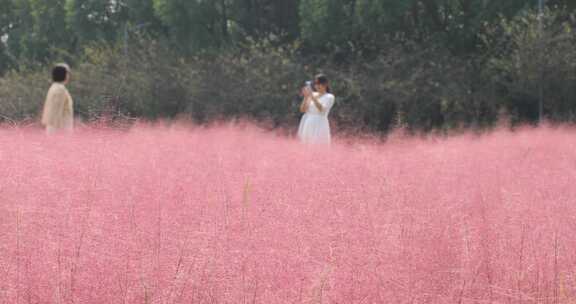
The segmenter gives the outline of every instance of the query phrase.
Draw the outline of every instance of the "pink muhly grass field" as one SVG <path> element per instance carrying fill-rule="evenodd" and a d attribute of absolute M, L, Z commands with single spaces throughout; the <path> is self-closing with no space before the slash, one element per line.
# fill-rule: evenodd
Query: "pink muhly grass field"
<path fill-rule="evenodd" d="M 575 303 L 576 294 L 576 131 L 569 129 L 529 129 L 516 132 L 499 131 L 483 136 L 463 135 L 445 139 L 392 137 L 387 143 L 336 144 L 330 149 L 304 147 L 294 140 L 269 134 L 254 127 L 137 127 L 129 131 L 86 129 L 67 137 L 47 137 L 38 130 L 0 129 L 0 303 L 450 303 Z"/>

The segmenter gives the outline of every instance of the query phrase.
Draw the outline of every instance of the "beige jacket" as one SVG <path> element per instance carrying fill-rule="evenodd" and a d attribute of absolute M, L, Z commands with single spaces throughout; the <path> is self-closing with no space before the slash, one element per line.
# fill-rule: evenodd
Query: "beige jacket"
<path fill-rule="evenodd" d="M 53 83 L 48 92 L 44 105 L 41 123 L 49 128 L 56 129 L 71 129 L 73 126 L 74 109 L 73 108 L 73 100 L 64 84 L 58 83 Z"/>

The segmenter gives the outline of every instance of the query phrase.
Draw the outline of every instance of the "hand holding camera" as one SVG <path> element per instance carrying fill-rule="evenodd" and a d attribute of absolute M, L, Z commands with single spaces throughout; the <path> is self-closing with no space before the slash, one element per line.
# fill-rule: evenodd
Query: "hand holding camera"
<path fill-rule="evenodd" d="M 306 80 L 305 85 L 303 89 L 302 92 L 304 96 L 304 97 L 308 97 L 312 95 L 313 92 L 312 81 L 307 81 Z"/>

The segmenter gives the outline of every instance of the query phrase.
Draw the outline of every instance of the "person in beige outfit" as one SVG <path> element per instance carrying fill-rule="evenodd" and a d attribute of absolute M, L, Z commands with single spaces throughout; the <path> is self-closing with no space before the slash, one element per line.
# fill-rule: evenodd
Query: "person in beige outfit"
<path fill-rule="evenodd" d="M 73 130 L 74 118 L 74 109 L 73 100 L 66 87 L 70 80 L 70 68 L 65 64 L 60 64 L 53 67 L 52 74 L 53 83 L 48 91 L 43 110 L 41 122 L 46 128 L 46 132 L 49 134 L 64 132 L 70 132 Z"/>

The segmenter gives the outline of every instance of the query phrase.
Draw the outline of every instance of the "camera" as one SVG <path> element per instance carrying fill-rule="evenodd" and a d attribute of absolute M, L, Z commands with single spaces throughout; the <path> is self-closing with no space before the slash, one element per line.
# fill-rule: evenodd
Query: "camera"
<path fill-rule="evenodd" d="M 313 82 L 314 81 L 305 81 L 304 84 L 304 88 L 302 89 L 306 88 L 311 89 L 309 90 L 314 91 Z M 303 94 L 301 90 L 299 95 L 300 97 L 304 95 Z"/>

